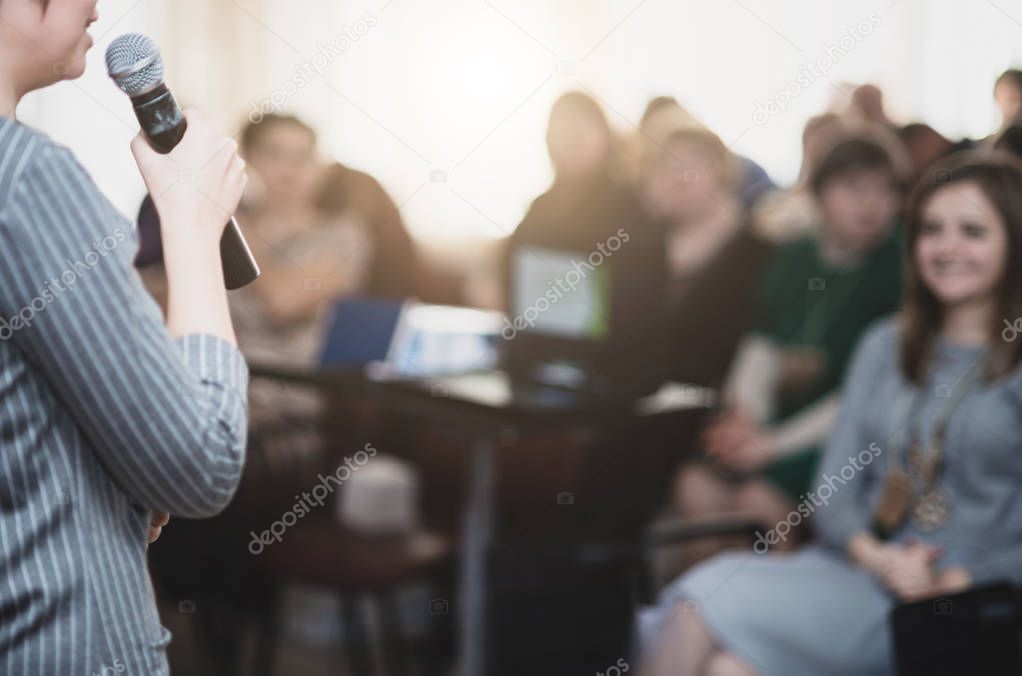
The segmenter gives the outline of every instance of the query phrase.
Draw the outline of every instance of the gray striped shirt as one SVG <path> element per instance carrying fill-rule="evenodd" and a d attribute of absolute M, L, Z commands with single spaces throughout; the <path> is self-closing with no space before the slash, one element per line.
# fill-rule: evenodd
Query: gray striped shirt
<path fill-rule="evenodd" d="M 11 119 L 0 120 L 0 674 L 168 674 L 165 649 L 171 635 L 160 624 L 145 560 L 149 510 L 166 511 L 175 516 L 202 517 L 218 513 L 232 497 L 243 467 L 246 430 L 247 366 L 237 349 L 218 338 L 196 334 L 172 340 L 152 299 L 146 294 L 131 263 L 138 246 L 136 229 L 103 196 L 69 150 Z"/>

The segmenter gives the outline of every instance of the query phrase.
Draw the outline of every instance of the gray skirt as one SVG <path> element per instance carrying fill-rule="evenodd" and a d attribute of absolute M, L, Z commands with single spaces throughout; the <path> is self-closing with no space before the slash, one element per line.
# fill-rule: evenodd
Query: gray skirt
<path fill-rule="evenodd" d="M 759 673 L 780 676 L 874 676 L 894 673 L 892 644 L 889 615 L 895 601 L 875 579 L 831 551 L 811 546 L 792 554 L 757 554 L 750 551 L 723 554 L 698 565 L 662 591 L 657 606 L 642 613 L 639 625 L 640 648 L 651 648 L 659 641 L 675 640 L 663 630 L 676 613 L 697 612 L 722 647 L 748 661 Z"/>

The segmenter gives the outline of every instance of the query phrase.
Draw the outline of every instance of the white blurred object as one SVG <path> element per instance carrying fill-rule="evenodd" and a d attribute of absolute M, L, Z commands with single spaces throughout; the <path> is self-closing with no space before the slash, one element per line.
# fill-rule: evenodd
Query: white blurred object
<path fill-rule="evenodd" d="M 351 475 L 341 490 L 337 516 L 338 520 L 348 528 L 365 534 L 380 535 L 409 533 L 417 529 L 419 525 L 417 509 L 419 490 L 419 480 L 414 468 L 408 463 L 388 456 L 378 455 Z"/>

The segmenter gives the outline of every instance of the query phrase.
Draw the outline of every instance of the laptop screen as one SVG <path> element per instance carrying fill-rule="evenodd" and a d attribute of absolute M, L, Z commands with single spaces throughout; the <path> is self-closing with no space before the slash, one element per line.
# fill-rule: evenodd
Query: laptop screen
<path fill-rule="evenodd" d="M 565 338 L 597 340 L 605 337 L 609 331 L 610 301 L 610 270 L 608 265 L 595 266 L 590 263 L 585 253 L 531 246 L 527 248 L 517 246 L 512 254 L 512 304 L 510 320 L 516 330 Z"/>
<path fill-rule="evenodd" d="M 496 340 L 500 325 L 500 313 L 465 308 L 408 303 L 403 307 L 386 359 L 389 369 L 398 374 L 412 377 L 448 375 L 492 368 L 497 364 Z"/>

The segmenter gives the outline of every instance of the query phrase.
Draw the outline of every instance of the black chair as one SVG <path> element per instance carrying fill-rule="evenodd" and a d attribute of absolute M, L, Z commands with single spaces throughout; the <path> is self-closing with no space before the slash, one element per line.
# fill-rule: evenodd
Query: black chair
<path fill-rule="evenodd" d="M 1007 583 L 999 583 L 968 590 L 957 594 L 932 598 L 898 606 L 891 613 L 897 671 L 901 676 L 924 674 L 928 676 L 959 676 L 963 674 L 981 674 L 985 676 L 1016 676 L 1022 672 L 1020 656 L 1020 620 L 1022 616 L 1022 593 Z"/>

